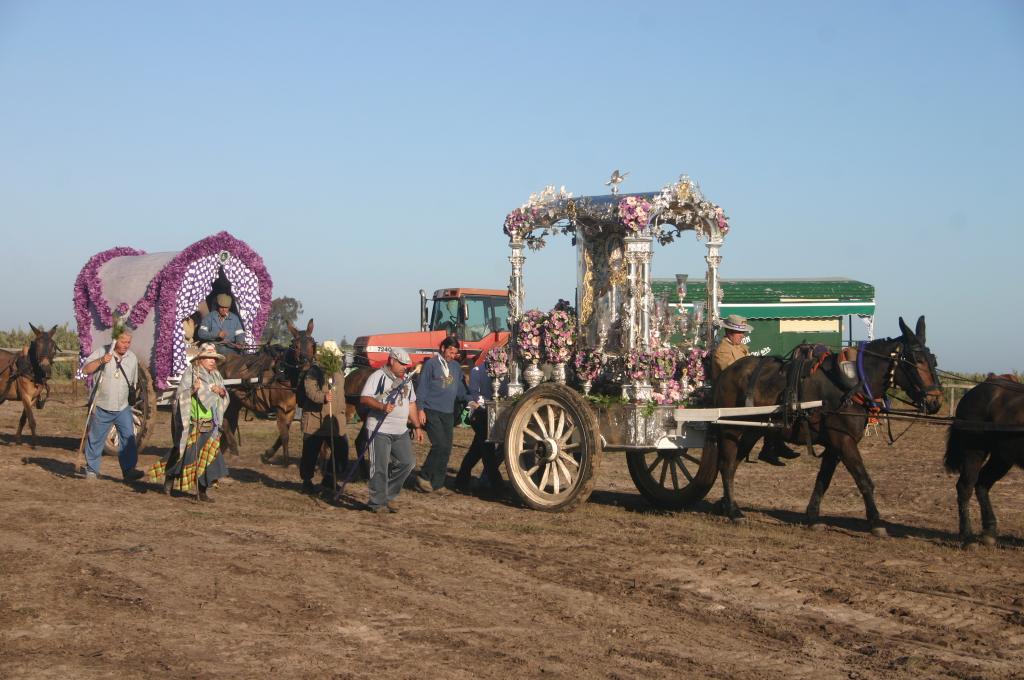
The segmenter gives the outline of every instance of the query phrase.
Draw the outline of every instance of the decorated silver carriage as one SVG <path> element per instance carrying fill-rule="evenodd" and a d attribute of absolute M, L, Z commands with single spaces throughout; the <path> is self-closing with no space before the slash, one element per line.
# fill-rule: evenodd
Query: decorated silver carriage
<path fill-rule="evenodd" d="M 140 388 L 133 409 L 136 436 L 140 449 L 150 431 L 150 423 L 157 404 L 169 403 L 178 379 L 186 366 L 188 349 L 196 342 L 195 332 L 202 315 L 215 307 L 213 300 L 219 292 L 232 295 L 232 308 L 239 316 L 245 332 L 245 343 L 255 345 L 260 338 L 269 313 L 272 296 L 272 281 L 259 254 L 242 241 L 223 231 L 192 244 L 182 251 L 151 253 L 128 247 L 116 247 L 98 253 L 89 259 L 75 280 L 74 301 L 80 347 L 79 366 L 97 346 L 109 344 L 114 323 L 120 318 L 133 332 L 132 350 L 138 356 L 140 365 Z M 117 452 L 117 432 L 112 428 L 107 450 Z"/>
<path fill-rule="evenodd" d="M 714 447 L 709 445 L 709 425 L 734 419 L 751 426 L 781 407 L 701 408 L 710 387 L 704 375 L 704 359 L 716 341 L 719 320 L 721 247 L 730 228 L 723 209 L 703 197 L 698 184 L 685 175 L 656 193 L 618 194 L 619 174 L 612 175 L 610 195 L 573 198 L 571 194 L 548 187 L 508 215 L 503 226 L 511 247 L 510 322 L 513 329 L 506 356 L 492 352 L 490 367 L 496 397 L 488 403 L 488 440 L 502 444 L 510 483 L 526 505 L 551 512 L 573 508 L 588 499 L 603 452 L 625 452 L 630 475 L 642 495 L 657 508 L 678 509 L 705 497 L 719 472 Z M 524 310 L 526 249 L 542 249 L 548 236 L 569 235 L 576 245 L 577 275 L 575 311 L 564 305 L 549 314 Z M 678 276 L 678 300 L 655 299 L 651 287 L 651 265 L 655 241 L 665 246 L 690 231 L 706 243 L 706 299 L 684 307 L 686 276 Z"/>

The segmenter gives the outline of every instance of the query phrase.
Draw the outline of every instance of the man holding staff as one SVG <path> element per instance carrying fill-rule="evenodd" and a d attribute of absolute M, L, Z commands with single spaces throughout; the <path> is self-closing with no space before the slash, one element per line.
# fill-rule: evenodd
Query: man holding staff
<path fill-rule="evenodd" d="M 120 446 L 118 455 L 124 481 L 129 482 L 137 480 L 145 474 L 136 468 L 138 457 L 131 405 L 129 401 L 129 392 L 134 392 L 138 377 L 138 359 L 130 349 L 132 338 L 131 331 L 122 327 L 118 331 L 111 344 L 99 348 L 88 357 L 81 370 L 87 375 L 95 375 L 97 382 L 92 395 L 93 406 L 87 429 L 85 479 L 92 480 L 98 479 L 104 443 L 112 427 L 117 427 Z"/>

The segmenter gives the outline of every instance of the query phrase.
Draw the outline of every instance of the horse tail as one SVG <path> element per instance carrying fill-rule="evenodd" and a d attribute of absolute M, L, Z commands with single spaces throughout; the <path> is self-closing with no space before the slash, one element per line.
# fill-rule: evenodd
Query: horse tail
<path fill-rule="evenodd" d="M 961 468 L 965 457 L 961 437 L 962 433 L 957 430 L 956 426 L 951 426 L 948 431 L 946 449 L 944 457 L 944 465 L 947 471 L 952 472 L 958 472 Z"/>

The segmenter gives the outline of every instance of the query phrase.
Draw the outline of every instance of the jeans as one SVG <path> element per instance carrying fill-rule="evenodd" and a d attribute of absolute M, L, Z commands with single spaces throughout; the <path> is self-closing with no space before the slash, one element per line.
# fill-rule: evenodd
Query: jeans
<path fill-rule="evenodd" d="M 426 424 L 424 428 L 431 443 L 430 449 L 420 471 L 421 476 L 430 483 L 434 490 L 443 487 L 446 479 L 447 467 L 451 452 L 452 446 L 454 422 L 454 414 L 425 409 L 426 417 Z"/>
<path fill-rule="evenodd" d="M 137 466 L 137 443 L 135 437 L 132 410 L 129 405 L 120 411 L 110 411 L 98 407 L 94 408 L 89 426 L 85 455 L 87 472 L 98 476 L 105 441 L 112 426 L 116 427 L 120 441 L 119 462 L 123 475 Z"/>
<path fill-rule="evenodd" d="M 369 495 L 369 504 L 371 508 L 377 508 L 388 504 L 398 496 L 407 478 L 412 471 L 415 464 L 415 459 L 409 434 L 391 435 L 378 432 L 372 440 L 369 455 L 370 462 Z"/>

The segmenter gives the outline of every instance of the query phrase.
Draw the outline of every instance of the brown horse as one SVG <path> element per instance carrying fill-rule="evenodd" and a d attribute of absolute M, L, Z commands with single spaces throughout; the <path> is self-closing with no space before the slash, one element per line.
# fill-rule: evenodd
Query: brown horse
<path fill-rule="evenodd" d="M 949 472 L 960 472 L 956 486 L 959 516 L 959 534 L 965 545 L 975 540 L 969 510 L 969 504 L 972 494 L 976 495 L 981 512 L 983 531 L 979 541 L 987 545 L 994 545 L 998 537 L 998 523 L 989 496 L 990 488 L 1014 466 L 1024 467 L 1024 387 L 1013 375 L 1001 376 L 990 375 L 986 381 L 977 385 L 967 392 L 958 404 L 954 421 L 949 430 L 944 463 Z"/>
<path fill-rule="evenodd" d="M 288 328 L 294 339 L 288 348 L 277 345 L 264 347 L 257 355 L 230 355 L 220 367 L 224 378 L 258 379 L 257 384 L 245 383 L 230 388 L 230 402 L 224 416 L 225 451 L 238 455 L 239 445 L 238 423 L 240 411 L 243 407 L 256 415 L 267 416 L 273 411 L 276 415 L 278 438 L 260 457 L 264 463 L 269 462 L 278 450 L 282 450 L 285 467 L 289 464 L 288 447 L 290 426 L 297 407 L 297 389 L 304 373 L 310 366 L 316 354 L 316 342 L 313 336 L 314 321 L 310 319 L 304 332 L 298 330 L 288 321 Z"/>
<path fill-rule="evenodd" d="M 20 399 L 23 409 L 15 435 L 15 443 L 20 444 L 21 434 L 27 421 L 31 434 L 31 446 L 35 449 L 36 439 L 36 424 L 32 410 L 33 402 L 36 408 L 42 408 L 49 393 L 48 380 L 51 376 L 53 362 L 58 349 L 53 337 L 57 327 L 56 325 L 48 331 L 37 329 L 34 325 L 29 324 L 35 336 L 28 346 L 16 353 L 0 350 L 0 404 L 7 400 Z"/>
<path fill-rule="evenodd" d="M 368 366 L 361 366 L 349 372 L 345 377 L 344 389 L 346 408 L 345 412 L 346 418 L 346 422 L 352 422 L 354 417 L 359 413 L 359 399 L 362 391 L 369 376 L 376 370 Z"/>
<path fill-rule="evenodd" d="M 822 407 L 781 426 L 779 431 L 787 441 L 798 444 L 816 443 L 825 447 L 815 485 L 806 513 L 808 523 L 814 526 L 818 522 L 821 502 L 840 459 L 849 471 L 864 499 L 867 519 L 873 535 L 885 536 L 886 532 L 875 504 L 873 484 L 865 468 L 858 446 L 864 433 L 869 413 L 878 404 L 882 404 L 887 391 L 895 386 L 902 388 L 919 409 L 934 413 L 942 406 L 942 391 L 936 372 L 935 359 L 925 344 L 925 323 L 923 315 L 918 321 L 916 331 L 912 332 L 900 317 L 901 337 L 870 341 L 860 346 L 857 375 L 852 386 L 845 382 L 837 357 L 829 354 L 823 358 L 819 368 L 801 381 L 799 388 L 799 401 L 823 401 Z M 745 357 L 731 365 L 720 375 L 713 387 L 713 403 L 718 407 L 745 406 L 749 395 L 756 406 L 784 404 L 788 401 L 788 368 L 794 362 L 780 357 Z M 719 468 L 722 476 L 723 494 L 719 507 L 724 514 L 734 520 L 743 518 L 734 498 L 734 478 L 738 461 L 746 457 L 754 445 L 766 432 L 762 427 L 718 426 Z"/>

